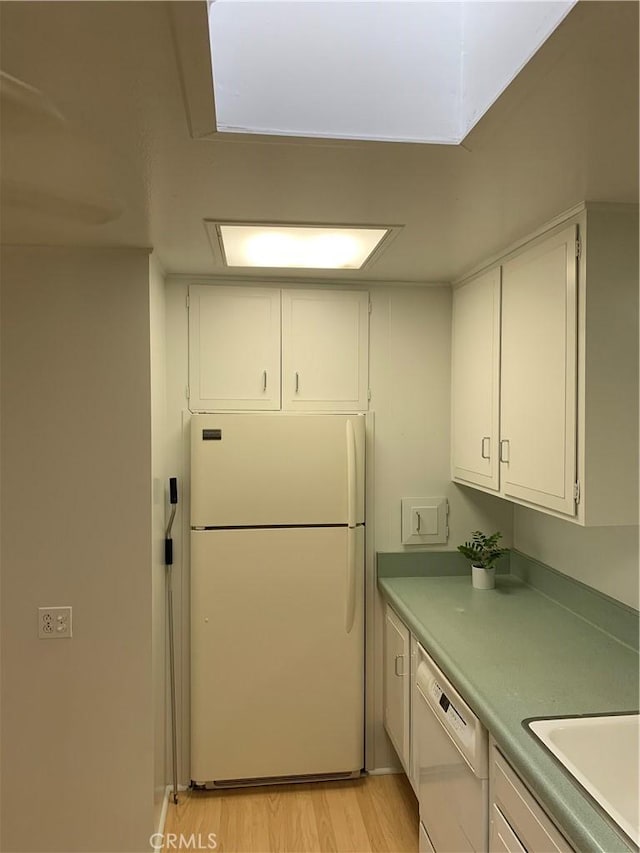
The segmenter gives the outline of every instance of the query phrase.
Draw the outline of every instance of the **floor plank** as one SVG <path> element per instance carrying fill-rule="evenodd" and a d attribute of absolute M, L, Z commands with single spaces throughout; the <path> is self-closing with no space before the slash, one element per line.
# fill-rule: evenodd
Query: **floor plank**
<path fill-rule="evenodd" d="M 354 782 L 340 782 L 332 786 L 327 785 L 325 791 L 326 799 L 339 853 L 350 853 L 350 851 L 367 851 L 371 850 L 369 838 L 358 800 L 358 789 L 362 786 L 364 779 Z"/>
<path fill-rule="evenodd" d="M 180 850 L 181 835 L 183 851 L 199 842 L 204 849 L 209 842 L 208 833 L 215 833 L 216 853 L 415 853 L 418 849 L 418 810 L 416 800 L 405 776 L 399 774 L 367 777 L 356 780 L 259 787 L 221 791 L 192 791 L 181 793 L 179 805 L 169 804 L 165 828 L 165 853 Z"/>

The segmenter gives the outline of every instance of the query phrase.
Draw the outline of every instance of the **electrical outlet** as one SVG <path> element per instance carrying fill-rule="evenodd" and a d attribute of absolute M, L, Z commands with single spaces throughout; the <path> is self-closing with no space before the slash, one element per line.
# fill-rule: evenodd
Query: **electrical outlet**
<path fill-rule="evenodd" d="M 51 639 L 72 638 L 72 607 L 68 606 L 60 606 L 56 607 L 38 607 L 38 637 L 42 639 Z"/>

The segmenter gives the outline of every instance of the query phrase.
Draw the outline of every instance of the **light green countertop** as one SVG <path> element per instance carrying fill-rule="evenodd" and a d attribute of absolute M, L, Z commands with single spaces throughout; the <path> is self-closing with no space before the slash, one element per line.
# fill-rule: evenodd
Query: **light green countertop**
<path fill-rule="evenodd" d="M 636 849 L 522 725 L 523 720 L 533 717 L 638 711 L 639 653 L 511 575 L 496 576 L 496 590 L 474 590 L 468 575 L 449 577 L 378 577 L 378 584 L 382 594 L 476 712 L 513 765 L 579 853 L 614 853 Z"/>

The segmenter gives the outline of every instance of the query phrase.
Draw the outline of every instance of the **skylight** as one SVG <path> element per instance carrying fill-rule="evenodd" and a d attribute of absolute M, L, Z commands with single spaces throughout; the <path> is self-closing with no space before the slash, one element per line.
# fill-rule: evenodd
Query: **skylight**
<path fill-rule="evenodd" d="M 217 124 L 219 132 L 456 144 L 462 140 L 568 13 L 577 0 L 504 0 L 495 3 L 482 0 L 451 0 L 437 3 L 430 0 L 363 0 L 210 0 L 209 17 Z"/>

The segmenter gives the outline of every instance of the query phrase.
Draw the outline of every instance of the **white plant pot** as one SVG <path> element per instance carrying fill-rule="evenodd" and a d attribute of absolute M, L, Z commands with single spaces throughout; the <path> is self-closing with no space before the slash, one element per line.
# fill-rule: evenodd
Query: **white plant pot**
<path fill-rule="evenodd" d="M 472 584 L 474 588 L 483 590 L 492 589 L 495 587 L 495 567 L 487 569 L 480 566 L 472 565 Z"/>

